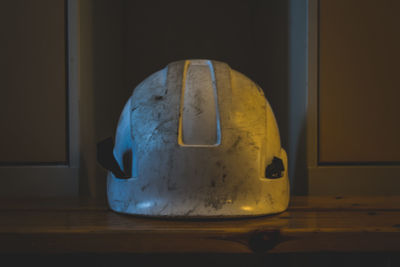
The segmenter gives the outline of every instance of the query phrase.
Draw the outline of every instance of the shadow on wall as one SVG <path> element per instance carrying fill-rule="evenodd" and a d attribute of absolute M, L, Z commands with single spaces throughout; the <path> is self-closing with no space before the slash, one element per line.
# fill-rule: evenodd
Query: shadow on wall
<path fill-rule="evenodd" d="M 300 124 L 299 135 L 291 138 L 297 138 L 296 145 L 293 149 L 295 150 L 293 154 L 296 157 L 292 159 L 293 163 L 292 165 L 293 170 L 291 173 L 292 177 L 290 177 L 291 187 L 292 191 L 291 192 L 292 195 L 308 195 L 308 169 L 306 163 L 306 148 L 307 150 L 305 139 L 306 141 L 306 118 L 303 118 Z"/>

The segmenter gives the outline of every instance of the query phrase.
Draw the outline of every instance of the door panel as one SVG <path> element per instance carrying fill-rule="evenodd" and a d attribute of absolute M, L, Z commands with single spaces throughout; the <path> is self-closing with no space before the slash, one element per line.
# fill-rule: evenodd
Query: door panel
<path fill-rule="evenodd" d="M 397 14 L 400 7 L 400 2 L 387 0 L 383 1 L 354 1 L 342 0 L 334 1 L 320 0 L 319 49 L 320 49 L 319 68 L 319 161 L 323 163 L 344 162 L 387 162 L 400 161 L 400 117 L 400 86 L 398 80 L 400 55 L 399 51 L 400 43 L 400 19 Z"/>
<path fill-rule="evenodd" d="M 0 103 L 0 122 L 2 126 L 0 133 L 0 161 L 4 164 L 15 164 L 62 163 L 67 161 L 67 122 L 66 53 L 66 33 L 65 0 L 18 0 L 16 1 L 2 1 L 0 11 L 0 30 L 2 38 L 0 73 L 1 92 Z"/>

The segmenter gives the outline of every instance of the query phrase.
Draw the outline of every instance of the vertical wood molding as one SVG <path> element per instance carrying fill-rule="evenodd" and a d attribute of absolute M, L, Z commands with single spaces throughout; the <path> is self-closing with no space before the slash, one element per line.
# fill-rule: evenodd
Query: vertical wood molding
<path fill-rule="evenodd" d="M 308 60 L 307 64 L 308 66 L 307 95 L 308 93 L 307 102 L 307 163 L 308 167 L 316 167 L 318 164 L 318 0 L 308 0 L 308 47 L 307 51 L 308 55 Z"/>
<path fill-rule="evenodd" d="M 307 186 L 306 171 L 307 169 L 305 156 L 307 151 L 306 146 L 306 122 L 307 118 L 306 114 L 307 102 L 307 68 L 305 67 L 307 64 L 307 15 L 308 9 L 307 0 L 289 0 L 289 11 L 288 20 L 289 18 L 288 51 L 288 107 L 289 112 L 288 121 L 289 146 L 288 150 L 289 168 L 289 175 L 291 186 L 291 190 L 292 194 L 303 195 L 307 193 Z"/>
<path fill-rule="evenodd" d="M 84 196 L 95 197 L 97 192 L 96 187 L 96 156 L 95 135 L 94 88 L 94 79 L 95 81 L 94 70 L 94 27 L 93 17 L 94 9 L 94 0 L 86 0 L 84 1 L 78 1 L 78 19 L 79 23 L 77 35 L 79 42 L 78 46 L 79 52 L 78 64 L 79 69 L 78 73 L 79 77 L 78 81 L 79 85 L 79 105 L 80 131 L 79 135 L 80 139 L 80 156 L 79 160 L 80 170 L 79 193 Z"/>
<path fill-rule="evenodd" d="M 79 160 L 80 156 L 79 145 L 79 121 L 79 93 L 80 89 L 79 78 L 80 69 L 79 62 L 80 55 L 79 44 L 79 24 L 80 22 L 79 17 L 78 0 L 67 0 L 67 25 L 68 59 L 68 83 L 69 125 L 68 129 L 69 131 L 69 166 L 75 168 L 79 167 Z"/>

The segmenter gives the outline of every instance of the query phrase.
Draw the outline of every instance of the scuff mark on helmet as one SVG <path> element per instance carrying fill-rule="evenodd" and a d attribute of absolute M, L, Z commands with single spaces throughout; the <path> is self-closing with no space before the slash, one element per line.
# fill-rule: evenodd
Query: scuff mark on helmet
<path fill-rule="evenodd" d="M 177 186 L 176 182 L 172 182 L 170 178 L 168 178 L 167 183 L 167 190 L 169 191 L 173 191 L 177 190 Z"/>
<path fill-rule="evenodd" d="M 185 213 L 184 212 L 184 216 L 187 216 L 194 212 L 196 210 L 197 206 L 194 207 L 190 209 Z"/>
<path fill-rule="evenodd" d="M 242 139 L 243 138 L 239 135 L 235 141 L 232 145 L 227 151 L 227 152 L 231 152 L 236 149 L 240 142 L 241 142 Z"/>
<path fill-rule="evenodd" d="M 163 100 L 163 96 L 161 95 L 154 95 L 154 100 L 158 101 Z"/>
<path fill-rule="evenodd" d="M 161 214 L 169 205 L 169 203 L 166 203 L 159 211 Z"/>
<path fill-rule="evenodd" d="M 146 190 L 147 187 L 148 189 L 149 183 L 146 184 L 141 187 L 141 190 L 142 192 Z"/>

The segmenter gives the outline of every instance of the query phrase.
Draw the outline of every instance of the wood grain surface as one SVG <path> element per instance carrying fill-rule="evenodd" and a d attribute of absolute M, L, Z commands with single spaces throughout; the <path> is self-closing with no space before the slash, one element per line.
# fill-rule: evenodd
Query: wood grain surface
<path fill-rule="evenodd" d="M 286 212 L 275 215 L 244 219 L 184 220 L 147 218 L 118 214 L 109 210 L 105 204 L 86 200 L 56 199 L 26 200 L 12 201 L 4 199 L 0 201 L 0 251 L 4 253 L 38 252 L 43 253 L 205 253 L 267 253 L 310 252 L 400 252 L 400 197 L 339 197 L 293 197 L 289 208 Z"/>

